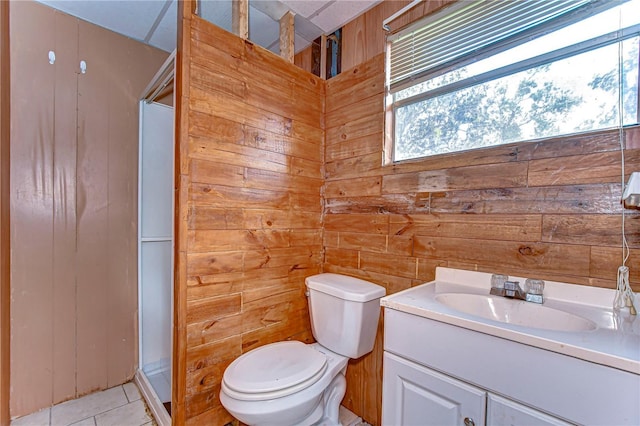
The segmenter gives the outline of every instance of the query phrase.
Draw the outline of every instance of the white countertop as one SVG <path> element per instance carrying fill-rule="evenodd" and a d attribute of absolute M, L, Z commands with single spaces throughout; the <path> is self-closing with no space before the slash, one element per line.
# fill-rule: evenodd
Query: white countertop
<path fill-rule="evenodd" d="M 381 298 L 381 306 L 518 342 L 619 369 L 640 375 L 640 317 L 628 314 L 628 308 L 616 313 L 612 308 L 615 290 L 546 281 L 544 293 L 545 299 L 543 306 L 559 310 L 585 318 L 595 323 L 595 329 L 583 331 L 559 331 L 522 326 L 488 319 L 455 310 L 436 301 L 435 296 L 444 293 L 467 293 L 489 295 L 491 274 L 438 267 L 436 271 L 436 280 Z M 509 276 L 509 279 L 524 283 L 525 278 Z M 640 302 L 640 297 L 636 297 L 636 308 Z M 531 303 L 522 301 L 513 301 L 517 303 Z"/>

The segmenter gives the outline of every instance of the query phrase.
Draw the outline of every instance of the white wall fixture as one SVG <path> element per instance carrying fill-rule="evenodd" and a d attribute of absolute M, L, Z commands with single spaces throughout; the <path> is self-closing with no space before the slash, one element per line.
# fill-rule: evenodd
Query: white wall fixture
<path fill-rule="evenodd" d="M 55 52 L 53 51 L 49 51 L 48 54 L 48 59 L 50 64 L 54 64 L 55 62 L 56 57 L 55 56 Z"/>
<path fill-rule="evenodd" d="M 636 207 L 640 207 L 640 172 L 632 172 L 629 179 L 622 197 L 625 206 Z"/>

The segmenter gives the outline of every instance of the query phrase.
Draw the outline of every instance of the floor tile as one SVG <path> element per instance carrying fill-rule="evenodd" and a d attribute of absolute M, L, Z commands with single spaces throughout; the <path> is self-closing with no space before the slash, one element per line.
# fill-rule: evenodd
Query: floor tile
<path fill-rule="evenodd" d="M 341 425 L 346 426 L 357 426 L 362 425 L 362 419 L 358 416 L 343 406 L 341 405 L 339 408 L 339 421 Z"/>
<path fill-rule="evenodd" d="M 140 426 L 150 421 L 151 417 L 146 412 L 144 403 L 140 400 L 139 400 L 98 415 L 95 417 L 97 426 Z"/>
<path fill-rule="evenodd" d="M 49 426 L 50 422 L 50 407 L 31 414 L 19 418 L 11 421 L 10 426 Z"/>
<path fill-rule="evenodd" d="M 78 399 L 70 401 L 54 406 L 51 410 L 51 426 L 65 426 L 120 406 L 127 404 L 128 401 L 121 385 L 104 391 L 94 393 Z"/>
<path fill-rule="evenodd" d="M 75 423 L 69 426 L 95 426 L 95 420 L 93 416 L 88 418 Z"/>
<path fill-rule="evenodd" d="M 137 386 L 134 382 L 129 382 L 123 385 L 123 387 L 124 391 L 129 402 L 137 401 L 137 400 L 141 399 L 141 395 Z"/>

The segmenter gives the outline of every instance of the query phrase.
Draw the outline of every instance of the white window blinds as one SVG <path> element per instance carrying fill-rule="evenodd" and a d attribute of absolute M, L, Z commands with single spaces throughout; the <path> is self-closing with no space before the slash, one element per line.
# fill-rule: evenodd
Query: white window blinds
<path fill-rule="evenodd" d="M 519 34 L 573 11 L 590 2 L 590 0 L 480 0 L 475 1 L 461 0 L 452 6 L 432 15 L 389 37 L 390 47 L 390 83 L 392 91 L 397 88 L 406 86 L 408 82 L 419 79 L 446 65 Z"/>

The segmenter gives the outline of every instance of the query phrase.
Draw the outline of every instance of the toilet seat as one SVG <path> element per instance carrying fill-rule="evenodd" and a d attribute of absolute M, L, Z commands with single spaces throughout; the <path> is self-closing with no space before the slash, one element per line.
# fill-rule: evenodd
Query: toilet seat
<path fill-rule="evenodd" d="M 239 400 L 256 401 L 272 399 L 287 396 L 300 391 L 317 382 L 324 373 L 327 367 L 327 360 L 326 355 L 299 341 L 285 341 L 270 344 L 260 347 L 240 356 L 229 365 L 225 371 L 222 384 L 224 391 L 230 396 Z"/>

